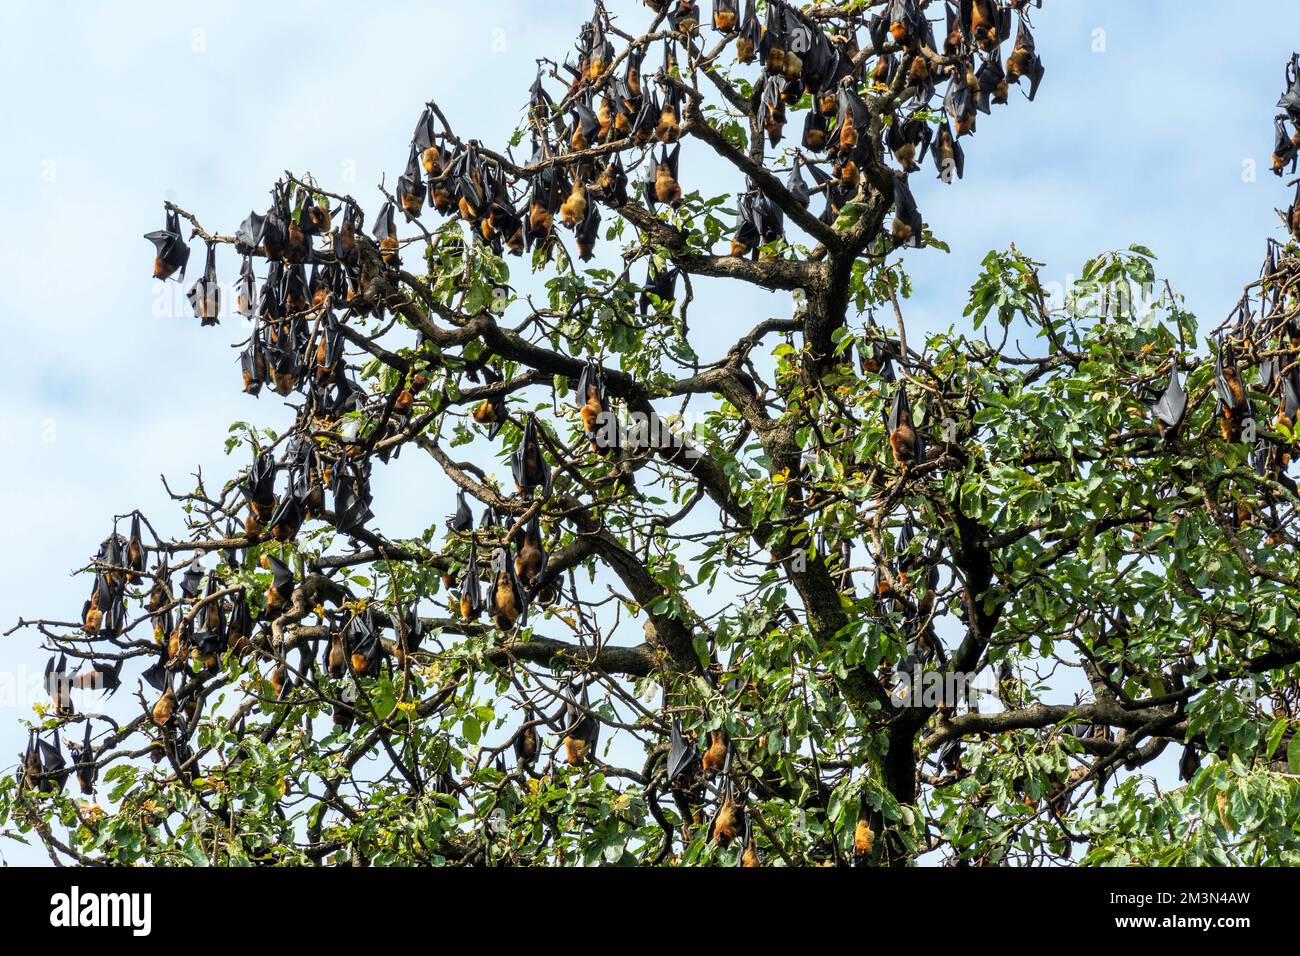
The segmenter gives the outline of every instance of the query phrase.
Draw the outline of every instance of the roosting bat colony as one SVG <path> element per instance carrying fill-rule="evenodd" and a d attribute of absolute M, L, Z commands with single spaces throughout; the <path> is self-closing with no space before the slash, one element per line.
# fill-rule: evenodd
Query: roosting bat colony
<path fill-rule="evenodd" d="M 895 863 L 935 848 L 950 862 L 983 862 L 983 847 L 940 836 L 915 809 L 924 794 L 976 779 L 969 748 L 1003 732 L 1048 729 L 1077 737 L 1084 764 L 1031 787 L 1028 763 L 1015 804 L 1057 820 L 1077 794 L 1151 758 L 1155 743 L 1185 743 L 1178 671 L 1129 710 L 1131 665 L 1102 647 L 1137 611 L 1102 602 L 1099 636 L 1079 658 L 1094 694 L 1050 719 L 1021 722 L 1007 656 L 1009 552 L 1041 529 L 1040 550 L 1069 545 L 1075 529 L 990 528 L 949 479 L 976 468 L 977 400 L 936 357 L 863 315 L 865 302 L 898 311 L 900 251 L 933 244 L 909 182 L 928 166 L 946 184 L 962 178 L 977 119 L 1019 92 L 1033 101 L 1045 72 L 1030 28 L 1039 0 L 922 0 L 797 4 L 651 0 L 613 16 L 599 1 L 568 57 L 539 60 L 519 135 L 507 149 L 460 137 L 434 101 L 420 111 L 402 173 L 374 212 L 304 173 L 274 183 L 270 206 L 223 236 L 172 202 L 151 241 L 157 280 L 184 280 L 193 240 L 205 243 L 203 270 L 187 292 L 201 325 L 218 325 L 224 306 L 216 250 L 227 245 L 241 258 L 232 308 L 252 329 L 238 356 L 245 393 L 283 396 L 297 417 L 283 434 L 248 429 L 234 453 L 252 460 L 227 486 L 172 494 L 188 515 L 189 535 L 169 539 L 138 511 L 118 518 L 87 569 L 93 582 L 77 625 L 32 621 L 55 654 L 45 676 L 53 704 L 22 758 L 23 785 L 34 794 L 61 791 L 69 775 L 102 801 L 110 768 L 153 761 L 150 820 L 166 828 L 167 794 L 185 790 L 218 829 L 238 831 L 249 804 L 232 783 L 255 755 L 290 739 L 299 768 L 276 782 L 281 840 L 242 836 L 244 851 L 257 860 L 364 860 L 378 853 L 360 829 L 381 798 L 499 821 L 488 829 L 448 826 L 410 850 L 413 860 L 567 861 L 560 807 L 538 796 L 601 786 L 633 829 L 625 850 L 647 864 L 702 853 L 733 863 Z M 1300 406 L 1294 258 L 1272 241 L 1263 272 L 1217 337 L 1211 389 L 1192 345 L 1133 351 L 1141 415 L 1125 424 L 1126 459 L 1185 454 L 1204 437 L 1196 408 L 1210 395 L 1223 442 L 1250 442 L 1259 493 L 1235 502 L 1229 528 L 1283 541 L 1290 431 Z M 447 517 L 422 537 L 387 537 L 372 513 L 371 470 L 402 455 L 428 455 L 449 480 Z M 689 346 L 688 304 L 702 279 L 795 293 L 788 314 L 739 327 L 729 352 L 703 363 Z M 899 708 L 898 688 L 921 673 L 973 673 L 991 665 L 1001 688 L 994 713 L 972 698 Z M 727 227 L 692 186 L 692 159 L 709 155 L 736 178 Z M 1300 81 L 1291 62 L 1272 168 L 1294 171 L 1300 138 Z M 1080 367 L 1083 346 L 1056 341 L 1052 356 L 1014 360 L 1028 384 Z M 709 591 L 721 566 L 753 591 L 720 613 L 698 611 L 689 595 Z M 516 295 L 507 255 L 550 277 L 541 297 Z M 1143 535 L 1164 520 L 1155 506 L 1093 532 Z M 703 432 L 674 428 L 668 411 L 710 399 Z M 72 689 L 104 689 L 117 713 L 76 713 Z M 787 343 L 769 383 L 750 357 L 772 337 Z M 509 461 L 508 481 L 455 453 L 459 446 Z M 1186 742 L 1185 779 L 1212 746 Z M 622 242 L 611 269 L 596 258 L 601 240 Z M 980 363 L 1005 368 L 993 347 L 975 341 Z M 1032 467 L 1064 467 L 1044 445 Z M 1300 191 L 1286 226 L 1300 240 Z M 627 617 L 637 641 L 608 638 Z M 810 733 L 807 713 L 839 729 Z"/>

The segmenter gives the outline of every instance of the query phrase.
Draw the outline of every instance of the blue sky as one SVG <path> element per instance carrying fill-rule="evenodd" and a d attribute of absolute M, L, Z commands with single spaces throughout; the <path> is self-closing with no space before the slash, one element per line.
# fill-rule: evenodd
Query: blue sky
<path fill-rule="evenodd" d="M 228 423 L 242 418 L 278 426 L 290 418 L 273 394 L 255 401 L 241 394 L 232 343 L 245 334 L 235 321 L 203 330 L 185 307 L 164 310 L 142 233 L 161 226 L 163 198 L 195 211 L 208 227 L 230 233 L 251 208 L 265 209 L 269 186 L 288 168 L 373 204 L 380 175 L 394 182 L 422 102 L 435 97 L 460 135 L 501 144 L 516 124 L 537 55 L 561 58 L 591 10 L 589 0 L 341 3 L 9 3 L 0 7 L 0 127 L 0 194 L 9 227 L 0 233 L 0 317 L 7 339 L 0 379 L 0 497 L 8 509 L 0 631 L 24 615 L 74 620 L 89 584 L 69 574 L 89 558 L 116 515 L 140 506 L 168 533 L 182 533 L 179 512 L 167 504 L 160 473 L 180 489 L 197 468 L 219 485 L 243 462 L 221 454 Z M 1140 241 L 1158 253 L 1160 269 L 1207 328 L 1225 316 L 1257 268 L 1288 193 L 1267 170 L 1274 106 L 1300 19 L 1294 0 L 1264 0 L 1251 6 L 1250 29 L 1209 28 L 1218 4 L 1180 0 L 1049 0 L 1033 19 L 1048 74 L 1034 105 L 1015 92 L 967 144 L 966 180 L 946 187 L 925 171 L 912 178 L 923 215 L 953 252 L 924 251 L 907 260 L 917 291 L 907 307 L 909 329 L 956 325 L 983 253 L 1011 243 L 1045 264 L 1042 279 L 1062 283 L 1096 252 Z M 428 494 L 433 468 L 410 454 L 375 476 L 380 527 L 395 537 L 426 526 L 451 508 Z M 787 300 L 704 285 L 691 309 L 702 355 L 749 324 L 754 310 L 785 311 Z M 689 142 L 682 158 L 686 186 L 721 191 L 735 186 Z M 0 638 L 0 670 L 11 675 L 44 663 L 29 633 Z M 31 701 L 0 700 L 0 766 L 8 766 L 23 742 L 15 723 Z M 631 30 L 649 17 L 639 0 L 607 2 Z M 44 855 L 0 841 L 8 862 L 39 862 Z M 1243 164 L 1254 160 L 1260 175 L 1243 182 Z M 232 257 L 221 260 L 223 279 L 234 275 Z"/>

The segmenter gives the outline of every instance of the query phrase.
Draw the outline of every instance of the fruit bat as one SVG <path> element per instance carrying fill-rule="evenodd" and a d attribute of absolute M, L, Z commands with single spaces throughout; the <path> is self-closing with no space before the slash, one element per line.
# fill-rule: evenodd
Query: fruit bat
<path fill-rule="evenodd" d="M 618 443 L 616 430 L 611 429 L 612 417 L 605 415 L 609 410 L 603 370 L 593 362 L 587 361 L 579 378 L 576 391 L 576 398 L 585 434 L 594 453 L 616 447 Z"/>
<path fill-rule="evenodd" d="M 1198 754 L 1192 745 L 1187 744 L 1184 749 L 1179 761 L 1179 779 L 1184 782 L 1190 782 L 1200 768 L 1201 762 Z"/>
<path fill-rule="evenodd" d="M 374 622 L 373 613 L 368 609 L 352 617 L 345 629 L 345 638 L 349 652 L 350 663 L 354 673 L 359 676 L 369 675 L 377 669 L 383 650 Z"/>
<path fill-rule="evenodd" d="M 576 99 L 571 107 L 571 121 L 569 129 L 568 144 L 571 150 L 578 152 L 585 150 L 596 143 L 600 137 L 601 126 L 599 118 L 588 102 Z"/>
<path fill-rule="evenodd" d="M 461 488 L 457 493 L 457 505 L 456 510 L 447 520 L 449 528 L 453 531 L 459 533 L 465 533 L 473 530 L 473 519 L 471 510 L 465 499 L 465 491 Z"/>
<path fill-rule="evenodd" d="M 886 137 L 886 142 L 897 161 L 905 172 L 909 173 L 920 169 L 919 163 L 923 161 L 930 145 L 932 134 L 928 123 L 914 116 L 904 121 L 896 119 L 889 127 Z"/>
<path fill-rule="evenodd" d="M 809 164 L 808 168 L 817 184 L 817 188 L 822 190 L 826 198 L 826 203 L 819 218 L 825 224 L 832 225 L 836 222 L 840 210 L 847 198 L 838 180 L 823 171 L 815 165 Z"/>
<path fill-rule="evenodd" d="M 219 323 L 221 296 L 220 284 L 216 275 L 215 258 L 215 244 L 210 241 L 207 245 L 206 262 L 204 272 L 189 290 L 187 296 L 196 316 L 201 319 L 201 326 L 211 326 Z"/>
<path fill-rule="evenodd" d="M 525 597 L 511 560 L 509 545 L 496 549 L 491 564 L 491 585 L 488 595 L 488 609 L 495 626 L 504 632 L 526 621 L 526 608 Z"/>
<path fill-rule="evenodd" d="M 588 208 L 584 217 L 575 234 L 575 243 L 578 249 L 580 261 L 587 262 L 593 258 L 595 245 L 599 235 L 599 229 L 601 222 L 601 214 L 598 206 L 593 205 Z"/>
<path fill-rule="evenodd" d="M 258 313 L 258 293 L 251 255 L 246 255 L 241 266 L 240 276 L 236 284 L 236 300 L 235 309 L 238 314 L 250 319 L 254 318 Z"/>
<path fill-rule="evenodd" d="M 582 688 L 580 705 L 571 684 L 568 689 L 564 707 L 564 727 L 563 742 L 565 749 L 567 763 L 571 766 L 578 766 L 585 762 L 595 749 L 598 743 L 600 727 L 599 721 L 588 712 L 590 707 L 586 684 Z"/>
<path fill-rule="evenodd" d="M 507 417 L 504 393 L 498 393 L 480 403 L 474 410 L 472 416 L 477 423 L 488 425 L 488 439 L 494 439 Z M 499 384 L 503 381 L 502 376 L 489 366 L 483 366 L 482 371 L 485 384 L 489 386 Z"/>
<path fill-rule="evenodd" d="M 551 475 L 543 454 L 537 434 L 538 427 L 535 416 L 530 412 L 526 419 L 520 444 L 511 459 L 513 475 L 517 490 L 522 494 L 528 494 L 537 488 L 541 488 L 543 496 L 549 495 L 551 490 Z"/>
<path fill-rule="evenodd" d="M 275 540 L 281 542 L 289 542 L 294 540 L 305 519 L 301 501 L 293 492 L 294 475 L 291 471 L 289 486 L 279 502 L 269 522 L 269 535 Z"/>
<path fill-rule="evenodd" d="M 581 172 L 574 176 L 570 193 L 560 208 L 561 222 L 566 228 L 573 229 L 584 220 L 588 210 L 587 190 Z"/>
<path fill-rule="evenodd" d="M 261 235 L 264 223 L 264 217 L 251 210 L 249 215 L 239 226 L 235 235 L 235 245 L 238 252 L 246 257 L 261 246 Z"/>
<path fill-rule="evenodd" d="M 951 128 L 946 119 L 940 122 L 937 133 L 933 156 L 939 179 L 950 184 L 953 179 L 953 171 L 960 180 L 964 173 L 964 152 L 957 138 L 953 136 Z"/>
<path fill-rule="evenodd" d="M 867 105 L 853 88 L 847 85 L 839 89 L 837 103 L 836 152 L 852 153 L 858 143 L 859 137 L 870 128 L 870 112 Z"/>
<path fill-rule="evenodd" d="M 147 233 L 144 237 L 155 245 L 154 277 L 165 281 L 180 270 L 178 278 L 183 279 L 189 255 L 188 245 L 181 236 L 178 213 L 173 209 L 166 209 L 165 224 L 163 229 Z"/>
<path fill-rule="evenodd" d="M 259 240 L 264 256 L 269 260 L 281 260 L 287 252 L 287 223 L 288 213 L 280 188 L 278 184 L 273 190 L 273 201 L 263 220 Z"/>
<path fill-rule="evenodd" d="M 1008 82 L 1018 85 L 1021 77 L 1027 77 L 1030 82 L 1029 100 L 1033 102 L 1045 71 L 1040 58 L 1036 51 L 1034 40 L 1027 24 L 1022 15 L 1013 49 L 1006 62 L 1006 76 Z"/>
<path fill-rule="evenodd" d="M 1275 144 L 1272 156 L 1272 170 L 1279 178 L 1286 171 L 1286 167 L 1290 165 L 1292 174 L 1296 171 L 1297 159 L 1297 146 L 1286 125 L 1286 118 L 1283 114 L 1275 117 Z"/>
<path fill-rule="evenodd" d="M 1236 365 L 1234 352 L 1230 343 L 1221 342 L 1216 357 L 1216 388 L 1218 395 L 1218 412 L 1220 420 L 1220 429 L 1224 440 L 1233 443 L 1240 441 L 1242 425 L 1250 410 L 1250 404 Z"/>
<path fill-rule="evenodd" d="M 1277 107 L 1285 110 L 1293 122 L 1300 124 L 1300 55 L 1294 54 L 1286 67 L 1285 78 L 1287 89 L 1277 103 Z"/>
<path fill-rule="evenodd" d="M 523 724 L 516 733 L 513 746 L 517 765 L 523 768 L 532 766 L 535 761 L 539 751 L 539 742 L 537 730 L 535 725 L 536 719 L 534 709 L 530 706 L 525 708 Z"/>
<path fill-rule="evenodd" d="M 86 796 L 93 794 L 97 777 L 96 752 L 91 742 L 91 722 L 86 721 L 84 732 L 83 742 L 79 745 L 69 742 L 69 749 L 73 756 L 75 773 L 81 793 Z"/>
<path fill-rule="evenodd" d="M 746 0 L 744 14 L 741 20 L 736 50 L 738 60 L 743 63 L 753 63 L 763 31 L 755 9 L 755 0 Z"/>
<path fill-rule="evenodd" d="M 965 37 L 985 52 L 994 51 L 1009 33 L 1011 12 L 1010 7 L 1000 7 L 992 0 L 960 0 L 960 24 Z"/>
<path fill-rule="evenodd" d="M 545 573 L 549 557 L 544 547 L 538 514 L 534 514 L 522 530 L 514 562 L 515 576 L 528 594 L 535 594 L 535 586 L 541 576 Z"/>
<path fill-rule="evenodd" d="M 60 716 L 71 716 L 74 712 L 70 691 L 72 684 L 67 675 L 67 661 L 66 654 L 60 654 L 56 662 L 56 658 L 51 656 L 46 667 L 44 676 L 46 689 L 51 699 L 55 713 Z"/>
<path fill-rule="evenodd" d="M 779 77 L 769 76 L 761 86 L 755 86 L 752 109 L 760 118 L 761 125 L 767 135 L 770 145 L 775 146 L 781 141 L 787 119 L 784 99 L 782 94 L 784 85 Z"/>
<path fill-rule="evenodd" d="M 331 487 L 336 528 L 344 534 L 353 535 L 363 527 L 374 516 L 371 508 L 372 496 L 369 488 L 369 484 L 364 475 L 353 475 L 344 467 L 339 467 L 334 471 Z"/>
<path fill-rule="evenodd" d="M 713 25 L 716 32 L 729 33 L 735 30 L 739 21 L 738 0 L 714 0 L 713 9 Z"/>
<path fill-rule="evenodd" d="M 670 745 L 667 766 L 667 781 L 670 786 L 677 785 L 679 781 L 686 783 L 693 781 L 700 772 L 700 754 L 695 742 L 683 735 L 680 719 L 674 716 L 670 734 Z"/>
<path fill-rule="evenodd" d="M 894 193 L 894 219 L 891 229 L 891 233 L 897 245 L 904 246 L 920 247 L 921 243 L 923 224 L 921 215 L 905 178 L 896 176 L 893 183 Z"/>
<path fill-rule="evenodd" d="M 1162 438 L 1169 441 L 1174 437 L 1185 416 L 1187 408 L 1187 396 L 1180 381 L 1178 371 L 1178 363 L 1176 358 L 1172 363 L 1169 382 L 1154 405 L 1152 410 L 1157 420 L 1157 427 Z"/>
<path fill-rule="evenodd" d="M 990 103 L 1004 105 L 1008 102 L 1009 86 L 1001 61 L 995 54 L 986 58 L 976 73 L 976 85 L 977 89 L 976 108 L 985 113 L 990 113 Z"/>
<path fill-rule="evenodd" d="M 747 823 L 743 800 L 736 790 L 731 780 L 726 778 L 720 788 L 722 796 L 718 807 L 710 826 L 710 841 L 725 849 L 739 836 L 744 832 Z"/>
<path fill-rule="evenodd" d="M 664 146 L 660 157 L 656 160 L 652 156 L 650 168 L 653 179 L 653 189 L 654 197 L 657 202 L 666 204 L 676 209 L 682 202 L 682 192 L 679 179 L 678 166 L 680 144 L 676 144 L 671 150 Z"/>
<path fill-rule="evenodd" d="M 693 33 L 698 27 L 701 15 L 699 4 L 691 0 L 677 0 L 669 12 L 668 17 L 669 22 L 676 31 L 687 33 Z"/>
<path fill-rule="evenodd" d="M 887 421 L 889 443 L 895 463 L 905 471 L 924 459 L 924 451 L 921 439 L 913 424 L 912 415 L 904 386 L 900 383 L 896 390 Z"/>
<path fill-rule="evenodd" d="M 952 117 L 958 137 L 975 134 L 976 129 L 977 111 L 976 88 L 969 84 L 965 74 L 959 71 L 949 83 L 944 99 L 945 112 Z"/>
<path fill-rule="evenodd" d="M 292 570 L 278 557 L 269 554 L 264 556 L 266 560 L 266 566 L 272 573 L 272 581 L 266 595 L 265 611 L 267 617 L 280 613 L 287 607 L 294 590 L 294 576 Z"/>
<path fill-rule="evenodd" d="M 146 567 L 146 558 L 141 529 L 141 516 L 139 511 L 134 511 L 131 516 L 130 533 L 127 541 L 125 563 L 128 569 L 126 576 L 127 581 L 133 583 L 138 582 Z"/>
<path fill-rule="evenodd" d="M 826 149 L 829 139 L 829 124 L 826 116 L 819 109 L 811 109 L 806 112 L 801 142 L 804 148 L 812 152 L 819 153 Z"/>
<path fill-rule="evenodd" d="M 802 160 L 797 157 L 785 182 L 785 187 L 795 201 L 801 206 L 806 209 L 811 205 L 811 194 L 807 185 L 802 176 L 800 167 Z"/>
<path fill-rule="evenodd" d="M 57 792 L 62 790 L 70 773 L 59 746 L 57 732 L 52 743 L 43 740 L 37 732 L 35 739 L 39 755 L 39 773 L 45 775 L 39 784 L 39 790 L 43 793 Z"/>
<path fill-rule="evenodd" d="M 462 618 L 466 620 L 476 620 L 484 608 L 484 602 L 481 591 L 478 567 L 476 542 L 472 537 L 468 560 L 459 585 L 459 606 Z"/>
<path fill-rule="evenodd" d="M 596 196 L 611 206 L 616 207 L 624 205 L 628 200 L 628 177 L 619 157 L 615 155 L 604 167 L 593 185 Z"/>
<path fill-rule="evenodd" d="M 398 254 L 398 239 L 395 214 L 395 208 L 392 202 L 388 200 L 381 209 L 374 226 L 372 234 L 379 242 L 381 256 L 385 264 L 392 266 L 396 266 L 401 263 Z"/>
<path fill-rule="evenodd" d="M 647 278 L 639 297 L 639 307 L 643 316 L 663 305 L 673 303 L 676 298 L 676 281 L 680 270 L 674 268 L 655 269 L 653 262 L 647 268 Z M 659 300 L 657 304 L 652 300 L 651 295 Z"/>
<path fill-rule="evenodd" d="M 724 771 L 728 764 L 728 759 L 730 752 L 730 742 L 725 730 L 720 728 L 707 731 L 708 743 L 701 757 L 701 767 L 706 776 L 711 778 Z"/>

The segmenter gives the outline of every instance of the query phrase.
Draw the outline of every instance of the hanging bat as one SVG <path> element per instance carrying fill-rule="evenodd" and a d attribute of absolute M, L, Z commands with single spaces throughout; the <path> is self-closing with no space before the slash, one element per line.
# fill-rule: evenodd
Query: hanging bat
<path fill-rule="evenodd" d="M 459 585 L 459 606 L 461 617 L 467 620 L 476 620 L 483 611 L 484 601 L 481 592 L 478 568 L 476 541 L 472 536 L 468 560 Z"/>
<path fill-rule="evenodd" d="M 609 421 L 605 416 L 608 410 L 607 399 L 603 370 L 592 361 L 588 361 L 579 377 L 576 392 L 576 396 L 585 435 L 588 440 L 592 451 L 597 453 L 617 447 L 617 434 L 612 442 L 607 434 Z"/>
<path fill-rule="evenodd" d="M 1172 362 L 1169 382 L 1152 409 L 1157 421 L 1157 426 L 1160 436 L 1166 441 L 1171 441 L 1176 434 L 1186 414 L 1188 398 L 1179 379 L 1178 362 L 1176 356 Z"/>
<path fill-rule="evenodd" d="M 465 533 L 473 530 L 473 519 L 471 510 L 466 501 L 464 489 L 458 489 L 457 494 L 457 505 L 456 510 L 447 520 L 449 528 L 453 531 L 459 533 Z"/>
<path fill-rule="evenodd" d="M 1220 430 L 1225 441 L 1235 443 L 1241 440 L 1242 426 L 1250 411 L 1250 404 L 1238 371 L 1232 346 L 1230 342 L 1220 342 L 1216 362 L 1216 388 L 1218 395 L 1218 410 Z"/>
<path fill-rule="evenodd" d="M 657 308 L 654 298 L 658 300 L 658 307 L 675 302 L 676 296 L 676 282 L 679 272 L 678 268 L 655 269 L 652 261 L 647 268 L 647 277 L 639 298 L 639 307 L 643 317 Z"/>
<path fill-rule="evenodd" d="M 1006 63 L 1006 76 L 1008 82 L 1018 85 L 1022 76 L 1030 80 L 1029 100 L 1033 102 L 1045 71 L 1040 58 L 1036 51 L 1033 37 L 1022 14 L 1013 49 Z"/>
<path fill-rule="evenodd" d="M 667 765 L 667 781 L 670 786 L 690 785 L 701 772 L 700 753 L 694 742 L 683 735 L 680 719 L 674 716 L 670 733 L 670 746 Z"/>
<path fill-rule="evenodd" d="M 711 778 L 722 772 L 727 765 L 730 748 L 730 742 L 725 730 L 718 728 L 708 732 L 708 745 L 703 753 L 701 763 L 703 771 L 707 777 Z"/>
<path fill-rule="evenodd" d="M 154 277 L 164 281 L 179 271 L 179 278 L 183 279 L 189 255 L 188 245 L 181 236 L 178 213 L 172 209 L 167 209 L 164 229 L 145 234 L 145 238 L 155 245 Z"/>
<path fill-rule="evenodd" d="M 897 388 L 887 421 L 890 447 L 895 463 L 905 472 L 923 459 L 923 446 L 919 435 L 914 427 L 911 410 L 906 394 L 905 387 L 900 383 Z"/>
<path fill-rule="evenodd" d="M 575 233 L 575 244 L 578 250 L 580 261 L 587 262 L 593 258 L 595 245 L 598 238 L 601 219 L 601 214 L 598 206 L 593 205 L 588 207 L 585 215 Z"/>
<path fill-rule="evenodd" d="M 263 566 L 272 571 L 272 581 L 266 595 L 265 606 L 265 616 L 270 617 L 275 614 L 280 613 L 287 607 L 294 590 L 294 576 L 292 570 L 279 558 L 274 555 L 263 554 Z"/>
<path fill-rule="evenodd" d="M 919 247 L 921 243 L 923 224 L 919 210 L 905 178 L 896 176 L 893 183 L 894 193 L 894 218 L 891 228 L 891 233 L 897 245 Z"/>
<path fill-rule="evenodd" d="M 513 747 L 517 765 L 522 769 L 530 767 L 535 763 L 539 750 L 539 738 L 535 724 L 536 720 L 535 713 L 532 707 L 528 705 L 525 709 L 523 723 L 516 734 Z"/>
<path fill-rule="evenodd" d="M 51 656 L 46 667 L 44 677 L 46 690 L 51 699 L 55 713 L 59 716 L 73 716 L 74 709 L 70 693 L 71 683 L 67 675 L 67 661 L 66 654 L 60 654 L 56 665 L 56 658 Z"/>
<path fill-rule="evenodd" d="M 958 180 L 964 176 L 964 152 L 957 138 L 953 136 L 952 130 L 946 119 L 940 122 L 937 132 L 933 156 L 939 179 L 945 183 L 952 184 L 954 171 Z"/>
<path fill-rule="evenodd" d="M 544 497 L 549 495 L 551 490 L 551 476 L 544 457 L 536 431 L 538 427 L 535 415 L 530 412 L 526 419 L 521 441 L 516 451 L 512 456 L 512 472 L 517 490 L 520 494 L 529 494 L 535 489 L 540 488 Z"/>
<path fill-rule="evenodd" d="M 68 741 L 68 746 L 73 758 L 74 770 L 81 794 L 89 796 L 93 794 L 97 778 L 96 751 L 91 742 L 91 723 L 86 720 L 83 741 L 80 746 Z"/>
<path fill-rule="evenodd" d="M 376 221 L 372 234 L 378 240 L 382 259 L 385 264 L 395 266 L 399 264 L 398 248 L 399 244 L 398 240 L 395 215 L 395 208 L 390 200 L 382 207 Z"/>
<path fill-rule="evenodd" d="M 548 556 L 544 548 L 538 515 L 534 514 L 523 530 L 514 562 L 515 575 L 525 590 L 531 594 L 537 581 L 545 572 L 548 562 Z"/>
<path fill-rule="evenodd" d="M 714 0 L 713 13 L 713 23 L 715 31 L 723 33 L 729 33 L 735 30 L 739 21 L 738 0 Z"/>
<path fill-rule="evenodd" d="M 929 148 L 932 136 L 929 124 L 913 116 L 904 121 L 896 119 L 890 124 L 886 137 L 886 142 L 897 161 L 904 171 L 908 173 L 918 170 Z"/>
<path fill-rule="evenodd" d="M 743 63 L 750 63 L 754 62 L 763 31 L 755 9 L 755 0 L 746 0 L 744 14 L 742 18 L 736 46 L 736 52 L 738 60 Z"/>
<path fill-rule="evenodd" d="M 505 633 L 526 621 L 526 604 L 524 592 L 517 577 L 508 544 L 496 550 L 492 560 L 492 582 L 488 597 L 488 608 L 495 626 Z"/>
<path fill-rule="evenodd" d="M 570 684 L 564 710 L 564 728 L 563 743 L 565 750 L 567 763 L 571 766 L 578 766 L 584 763 L 592 754 L 598 743 L 600 727 L 599 721 L 589 712 L 589 699 L 586 685 L 582 687 L 580 707 L 575 697 L 572 686 Z"/>
<path fill-rule="evenodd" d="M 208 242 L 205 269 L 202 275 L 187 292 L 187 296 L 196 316 L 201 319 L 201 326 L 211 326 L 219 323 L 221 296 L 220 284 L 216 274 L 215 259 L 215 243 Z"/>
<path fill-rule="evenodd" d="M 364 474 L 350 474 L 346 468 L 340 467 L 333 473 L 331 487 L 335 517 L 335 526 L 344 534 L 353 535 L 364 527 L 373 516 L 371 507 L 372 497 L 368 480 Z"/>

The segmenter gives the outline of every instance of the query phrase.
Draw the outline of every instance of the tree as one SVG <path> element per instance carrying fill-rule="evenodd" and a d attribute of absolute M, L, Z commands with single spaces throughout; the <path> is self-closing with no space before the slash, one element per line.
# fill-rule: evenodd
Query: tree
<path fill-rule="evenodd" d="M 1286 474 L 1300 387 L 1294 368 L 1297 248 L 1271 242 L 1265 270 L 1200 356 L 1197 323 L 1140 246 L 1094 258 L 1064 309 L 1050 306 L 1032 259 L 1015 249 L 988 255 L 960 329 L 908 341 L 906 249 L 942 243 L 925 228 L 907 180 L 930 157 L 944 179 L 960 178 L 976 117 L 1042 80 L 1027 0 L 951 4 L 939 38 L 916 0 L 795 5 L 717 0 L 707 20 L 695 4 L 664 0 L 616 18 L 598 2 L 571 59 L 540 62 L 525 125 L 505 150 L 460 137 L 434 102 L 420 115 L 405 171 L 372 219 L 358 199 L 291 172 L 275 186 L 271 208 L 224 236 L 171 202 L 154 241 L 159 279 L 185 274 L 184 221 L 209 254 L 189 297 L 204 325 L 224 314 L 215 250 L 231 246 L 244 260 L 232 299 L 251 329 L 243 355 L 244 390 L 289 396 L 298 418 L 283 434 L 237 422 L 226 447 L 252 463 L 228 483 L 173 495 L 187 517 L 186 535 L 168 538 L 140 513 L 119 516 L 89 567 L 90 595 L 78 625 L 23 620 L 52 649 L 49 706 L 15 777 L 0 782 L 0 815 L 70 862 L 900 864 L 1296 862 L 1300 841 L 1294 484 Z M 451 516 L 412 538 L 389 538 L 371 522 L 370 469 L 406 453 L 438 464 Z M 687 319 L 695 282 L 723 280 L 788 294 L 788 315 L 760 320 L 723 353 L 701 361 Z M 731 197 L 690 191 L 692 150 L 716 155 L 743 186 Z M 1292 64 L 1274 168 L 1293 164 L 1300 99 Z M 519 254 L 545 282 L 537 298 L 517 293 L 506 257 Z M 115 714 L 79 710 L 72 688 L 100 686 Z M 1179 784 L 1144 773 L 1178 752 Z M 64 791 L 70 773 L 100 800 L 79 802 Z M 601 238 L 622 255 L 588 265 Z M 478 461 L 511 465 L 504 482 Z"/>

